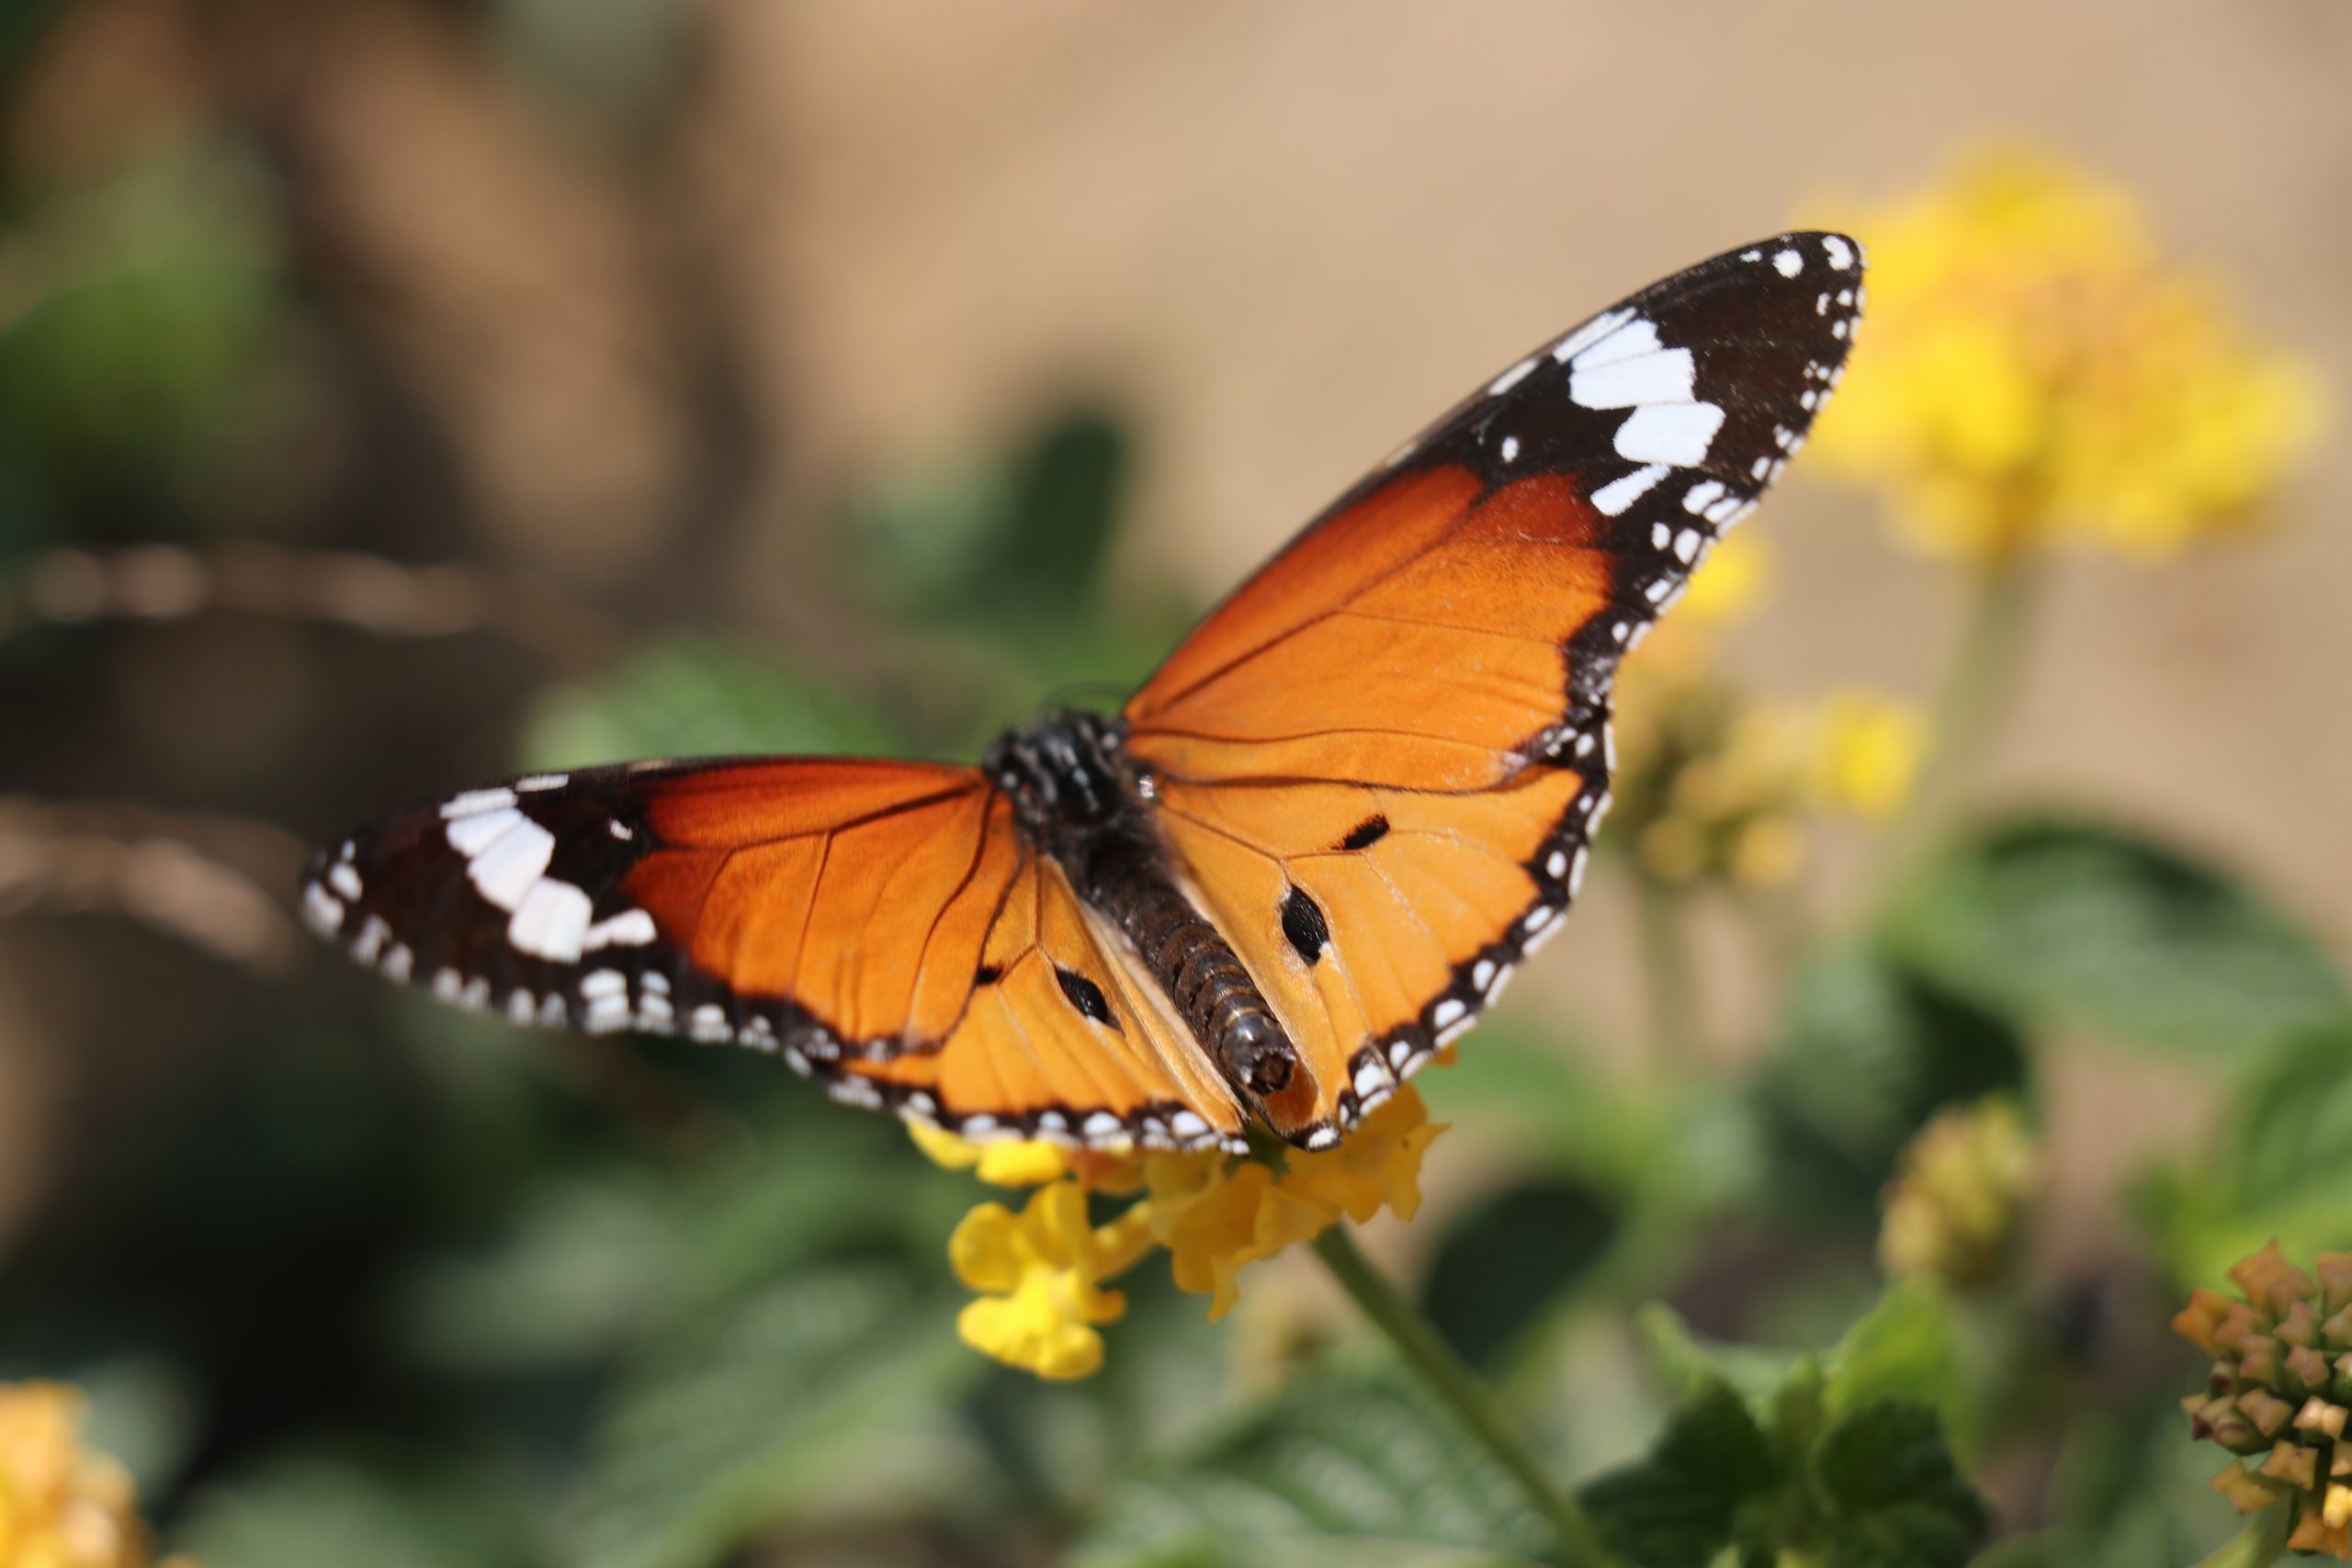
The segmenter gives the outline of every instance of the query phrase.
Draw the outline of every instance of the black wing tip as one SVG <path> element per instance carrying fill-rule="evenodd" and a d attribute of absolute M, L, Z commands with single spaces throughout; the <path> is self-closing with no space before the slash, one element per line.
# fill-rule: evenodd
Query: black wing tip
<path fill-rule="evenodd" d="M 1868 257 L 1865 243 L 1849 234 L 1835 230 L 1792 230 L 1726 251 L 1691 271 L 1720 267 L 1763 267 L 1783 279 L 1797 283 L 1808 276 L 1819 280 L 1824 265 L 1831 276 L 1841 275 L 1846 281 L 1857 280 L 1866 269 Z"/>

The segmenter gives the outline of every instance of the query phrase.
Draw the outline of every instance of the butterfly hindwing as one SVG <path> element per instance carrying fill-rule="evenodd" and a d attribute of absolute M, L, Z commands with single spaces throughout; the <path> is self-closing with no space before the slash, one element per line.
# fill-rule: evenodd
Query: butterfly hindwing
<path fill-rule="evenodd" d="M 1125 707 L 1125 750 L 1150 778 L 1170 851 L 1281 1015 L 1318 1089 L 1313 1113 L 1277 1130 L 1310 1145 L 1332 1140 L 1380 1090 L 1384 1074 L 1409 1070 L 1486 1005 L 1521 951 L 1560 918 L 1608 800 L 1610 693 L 1619 660 L 1675 598 L 1713 544 L 1779 475 L 1839 377 L 1861 301 L 1860 247 L 1838 234 L 1797 233 L 1717 257 L 1644 290 L 1515 362 L 1345 495 L 1204 621 Z M 1301 987 L 1285 908 L 1292 886 L 1315 897 L 1318 877 L 1357 915 L 1323 918 L 1331 931 L 1329 972 Z M 1333 855 L 1335 822 L 1387 818 L 1395 842 Z"/>
<path fill-rule="evenodd" d="M 934 1054 L 906 1054 L 886 1062 L 849 1061 L 834 1089 L 838 1097 L 883 1105 L 973 1138 L 1020 1136 L 1102 1147 L 1131 1143 L 1146 1147 L 1245 1146 L 1240 1107 L 1127 945 L 1092 919 L 1056 863 L 1034 855 L 1026 859 L 991 930 L 969 1007 L 944 1046 Z"/>

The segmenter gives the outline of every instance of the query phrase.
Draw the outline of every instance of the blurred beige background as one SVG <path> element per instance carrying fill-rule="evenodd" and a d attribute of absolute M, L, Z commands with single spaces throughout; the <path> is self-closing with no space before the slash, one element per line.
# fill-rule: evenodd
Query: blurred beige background
<path fill-rule="evenodd" d="M 679 164 L 648 177 L 422 7 L 383 0 L 199 6 L 186 0 L 118 0 L 76 7 L 14 127 L 19 158 L 68 169 L 208 98 L 227 98 L 294 141 L 326 234 L 367 259 L 360 281 L 397 364 L 459 407 L 469 479 L 514 551 L 609 587 L 663 547 L 662 506 L 696 482 L 681 423 L 682 330 L 655 300 L 682 272 L 714 290 L 751 378 L 749 509 L 781 521 L 788 500 L 894 457 L 983 446 L 1061 390 L 1103 389 L 1134 407 L 1149 443 L 1126 570 L 1219 592 L 1402 435 L 1528 343 L 1653 276 L 1790 221 L 1822 198 L 1901 195 L 1976 138 L 2029 135 L 2141 191 L 2163 236 L 2236 287 L 2258 332 L 2300 347 L 2343 397 L 2352 383 L 2352 8 L 2333 0 L 1989 6 L 1457 4 L 705 3 L 650 29 L 647 6 L 539 6 L 553 17 L 637 16 L 601 41 L 608 84 L 671 49 L 691 104 Z M 2293 900 L 2352 940 L 2352 741 L 2341 686 L 2352 660 L 2352 514 L 2340 481 L 2352 423 L 2339 418 L 2271 537 L 2151 572 L 2098 560 L 2067 569 L 2048 603 L 2025 715 L 1994 768 L 2010 784 L 2115 799 L 2254 862 Z M 1794 689 L 1861 679 L 1924 692 L 1955 604 L 1951 581 L 1885 546 L 1858 502 L 1804 484 L 1804 466 L 1763 520 L 1782 558 L 1780 607 L 1742 645 L 1759 682 Z M 793 530 L 750 527 L 731 581 L 747 614 L 793 622 Z"/>

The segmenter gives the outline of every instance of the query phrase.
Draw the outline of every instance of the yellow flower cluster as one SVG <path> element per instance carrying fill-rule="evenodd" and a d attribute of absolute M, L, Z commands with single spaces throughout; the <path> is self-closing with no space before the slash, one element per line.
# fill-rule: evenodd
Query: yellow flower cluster
<path fill-rule="evenodd" d="M 1873 820 L 1884 818 L 1908 796 L 1926 750 L 1925 716 L 1908 703 L 1860 689 L 1847 689 L 1816 703 L 1757 702 L 1724 715 L 1713 734 L 1701 737 L 1665 784 L 1657 817 L 1642 829 L 1636 846 L 1645 871 L 1664 881 L 1683 886 L 1713 876 L 1745 887 L 1779 887 L 1794 880 L 1804 863 L 1808 810 L 1832 810 Z"/>
<path fill-rule="evenodd" d="M 136 1512 L 132 1485 L 127 1473 L 113 1461 L 83 1446 L 80 1435 L 86 1403 L 75 1390 L 56 1384 L 0 1385 L 0 1568 L 141 1568 L 149 1562 L 147 1538 Z M 185 1559 L 173 1559 L 164 1568 L 193 1568 Z"/>
<path fill-rule="evenodd" d="M 1996 1097 L 1939 1112 L 1906 1146 L 1886 1195 L 1877 1255 L 1889 1276 L 1932 1275 L 1962 1287 L 1983 1286 L 1997 1277 L 2012 1252 L 2024 1206 L 2042 1179 L 2041 1158 L 2015 1101 Z"/>
<path fill-rule="evenodd" d="M 2352 1253 L 2320 1254 L 2313 1275 L 2290 1265 L 2274 1242 L 2229 1270 L 2243 1300 L 2199 1289 L 2171 1325 L 2214 1359 L 2205 1391 L 2183 1399 L 2194 1439 L 2209 1439 L 2256 1465 L 2233 1459 L 2212 1483 L 2244 1515 L 2286 1501 L 2294 1513 L 2286 1546 L 2352 1562 L 2352 1444 L 2344 1440 L 2352 1412 Z"/>
<path fill-rule="evenodd" d="M 2315 375 L 2294 357 L 2252 344 L 2214 285 L 2165 261 L 2131 197 L 2055 158 L 2019 147 L 1983 152 L 1910 200 L 1830 215 L 1869 245 L 1868 317 L 1842 389 L 1813 432 L 1818 463 L 1889 491 L 1904 531 L 1928 551 L 1992 568 L 2023 553 L 2060 545 L 2087 545 L 2149 560 L 2242 525 L 2312 445 L 2323 409 Z"/>
<path fill-rule="evenodd" d="M 1174 1280 L 1182 1289 L 1211 1297 L 1210 1318 L 1221 1317 L 1237 1301 L 1239 1269 L 1318 1235 L 1342 1216 L 1363 1224 L 1385 1208 L 1408 1220 L 1419 1206 L 1419 1174 L 1422 1154 L 1443 1126 L 1430 1123 L 1417 1092 L 1403 1087 L 1331 1150 L 1283 1152 L 1280 1166 L 1214 1151 L 1112 1156 L 1068 1151 L 1046 1144 L 970 1144 L 924 1128 L 915 1138 L 928 1155 L 952 1168 L 974 1168 L 985 1179 L 1035 1188 L 1018 1213 L 994 1201 L 972 1209 L 950 1239 L 950 1259 L 959 1278 L 979 1295 L 959 1315 L 958 1331 L 967 1345 L 1049 1380 L 1084 1377 L 1100 1368 L 1104 1350 L 1099 1326 L 1123 1315 L 1125 1299 L 1102 1282 L 1133 1267 L 1156 1245 L 1169 1251 Z M 1130 1200 L 1114 1217 L 1097 1224 L 1089 1208 L 1093 1200 Z"/>

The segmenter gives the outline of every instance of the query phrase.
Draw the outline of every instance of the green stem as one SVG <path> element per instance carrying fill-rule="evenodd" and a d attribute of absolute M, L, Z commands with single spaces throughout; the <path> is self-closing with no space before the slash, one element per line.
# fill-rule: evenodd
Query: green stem
<path fill-rule="evenodd" d="M 1972 600 L 1947 671 L 1933 717 L 1932 751 L 1909 805 L 1881 838 L 1874 881 L 1883 887 L 1905 871 L 1956 812 L 1974 771 L 1996 744 L 2013 705 L 2026 649 L 2037 587 L 2031 561 L 2018 554 L 1989 564 L 1976 576 Z"/>
<path fill-rule="evenodd" d="M 1638 871 L 1634 878 L 1638 912 L 1638 925 L 1654 1070 L 1668 1074 L 1691 1066 L 1701 1058 L 1694 975 L 1690 945 L 1685 896 L 1678 889 Z"/>
<path fill-rule="evenodd" d="M 2194 1568 L 2266 1568 L 2284 1556 L 2293 1512 L 2289 1503 L 2273 1504 L 2252 1517 L 2236 1536 L 2200 1561 Z"/>
<path fill-rule="evenodd" d="M 1367 1318 L 1379 1328 L 1431 1393 L 1446 1405 L 1497 1461 L 1511 1473 L 1556 1530 L 1565 1560 L 1576 1568 L 1612 1568 L 1613 1560 L 1600 1543 L 1594 1525 L 1571 1495 L 1560 1491 L 1496 1411 L 1488 1393 L 1427 1320 L 1362 1256 L 1344 1224 L 1334 1224 L 1313 1243 L 1314 1251 Z"/>

